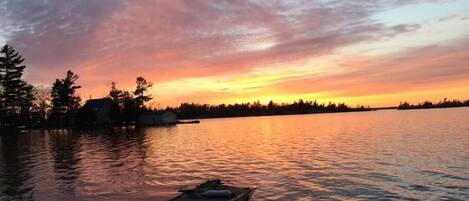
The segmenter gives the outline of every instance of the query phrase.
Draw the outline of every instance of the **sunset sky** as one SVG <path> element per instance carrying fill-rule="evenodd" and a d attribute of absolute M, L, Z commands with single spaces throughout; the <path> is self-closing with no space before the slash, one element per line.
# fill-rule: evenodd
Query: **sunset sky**
<path fill-rule="evenodd" d="M 10 0 L 0 0 L 0 44 L 8 43 L 22 53 L 26 60 L 26 79 L 33 84 L 50 85 L 54 80 L 65 76 L 65 72 L 69 69 L 80 75 L 79 83 L 82 87 L 79 92 L 83 99 L 107 96 L 111 81 L 115 81 L 119 88 L 132 89 L 135 84 L 135 78 L 141 75 L 155 84 L 151 92 L 155 99 L 150 105 L 160 107 L 187 102 L 207 103 L 212 104 L 254 101 L 259 100 L 264 103 L 271 99 L 277 102 L 288 102 L 301 98 L 311 100 L 345 102 L 351 105 L 389 106 L 396 105 L 401 101 L 417 102 L 427 100 L 436 101 L 445 98 L 469 99 L 469 0 L 416 0 L 310 1 L 186 0 L 156 1 L 132 0 L 32 0 L 28 1 Z"/>

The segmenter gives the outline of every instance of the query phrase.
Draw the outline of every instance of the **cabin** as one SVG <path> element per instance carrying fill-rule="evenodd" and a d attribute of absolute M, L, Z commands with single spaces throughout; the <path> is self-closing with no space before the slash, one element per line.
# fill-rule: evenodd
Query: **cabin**
<path fill-rule="evenodd" d="M 177 117 L 175 113 L 171 111 L 168 110 L 161 113 L 144 113 L 139 115 L 137 119 L 136 124 L 138 126 L 153 126 L 168 125 L 172 125 L 177 123 Z"/>
<path fill-rule="evenodd" d="M 118 111 L 118 106 L 109 98 L 103 98 L 99 99 L 91 99 L 87 101 L 79 111 L 79 124 L 83 124 L 97 126 L 108 126 L 112 125 L 112 116 L 117 109 Z"/>

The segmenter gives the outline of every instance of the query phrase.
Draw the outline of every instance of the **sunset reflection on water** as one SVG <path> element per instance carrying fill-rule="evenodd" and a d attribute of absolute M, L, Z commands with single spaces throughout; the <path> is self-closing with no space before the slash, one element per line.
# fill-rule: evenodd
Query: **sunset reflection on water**
<path fill-rule="evenodd" d="M 0 200 L 19 199 L 52 200 L 164 200 L 176 195 L 180 186 L 191 186 L 209 178 L 220 178 L 228 182 L 241 186 L 257 185 L 258 189 L 254 195 L 254 200 L 286 200 L 335 199 L 339 200 L 388 198 L 403 199 L 468 199 L 469 151 L 469 110 L 462 108 L 412 111 L 386 111 L 305 115 L 215 119 L 204 120 L 199 124 L 180 125 L 167 127 L 138 129 L 133 128 L 92 131 L 35 131 L 31 134 L 0 137 Z"/>

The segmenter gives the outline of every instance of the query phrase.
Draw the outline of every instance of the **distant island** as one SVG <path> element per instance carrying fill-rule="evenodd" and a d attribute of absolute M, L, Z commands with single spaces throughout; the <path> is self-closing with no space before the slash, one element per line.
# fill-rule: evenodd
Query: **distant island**
<path fill-rule="evenodd" d="M 419 103 L 415 105 L 414 104 L 410 104 L 407 102 L 400 103 L 397 109 L 401 110 L 416 109 L 423 109 L 442 108 L 461 107 L 469 107 L 469 99 L 464 101 L 456 100 L 448 100 L 446 97 L 444 100 L 440 101 L 437 103 L 433 103 L 430 101 L 426 101 L 422 103 Z"/>
<path fill-rule="evenodd" d="M 217 118 L 230 117 L 259 116 L 281 115 L 300 114 L 327 113 L 343 112 L 347 112 L 370 111 L 370 108 L 364 106 L 350 107 L 344 103 L 335 103 L 329 102 L 328 104 L 320 103 L 316 101 L 307 101 L 300 99 L 291 103 L 282 103 L 278 104 L 271 100 L 268 104 L 262 104 L 258 101 L 251 103 L 245 103 L 210 105 L 206 104 L 184 103 L 177 107 L 169 107 L 165 109 L 168 110 L 175 111 L 179 119 Z"/>

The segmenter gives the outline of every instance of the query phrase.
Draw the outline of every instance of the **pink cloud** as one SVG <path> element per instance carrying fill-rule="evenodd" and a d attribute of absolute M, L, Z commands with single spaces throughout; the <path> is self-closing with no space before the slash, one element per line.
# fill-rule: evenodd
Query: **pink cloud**
<path fill-rule="evenodd" d="M 11 37 L 7 40 L 24 54 L 28 65 L 27 78 L 33 82 L 50 83 L 56 78 L 62 76 L 66 70 L 71 69 L 81 75 L 80 82 L 83 86 L 82 94 L 104 95 L 110 81 L 115 81 L 122 87 L 133 87 L 135 77 L 141 75 L 156 83 L 184 78 L 222 75 L 230 73 L 241 73 L 249 71 L 256 67 L 280 64 L 287 66 L 291 63 L 333 53 L 338 49 L 349 45 L 388 38 L 419 29 L 421 25 L 413 24 L 385 25 L 375 21 L 371 16 L 382 10 L 414 1 L 389 1 L 378 3 L 374 1 L 335 1 L 331 2 L 295 1 L 208 1 L 202 0 L 180 1 L 121 1 L 115 0 L 65 2 L 60 0 L 42 2 L 7 1 L 3 6 L 7 16 L 16 29 L 9 29 Z M 467 74 L 467 53 L 464 49 L 450 50 L 439 49 L 434 52 L 422 49 L 391 57 L 366 59 L 362 61 L 343 60 L 342 67 L 352 66 L 339 74 L 305 77 L 286 81 L 275 86 L 290 92 L 334 90 L 342 93 L 374 93 L 397 90 L 396 83 L 400 86 L 423 85 L 430 82 L 442 82 L 446 79 L 460 79 Z M 265 48 L 254 48 L 266 43 L 271 44 Z"/>

